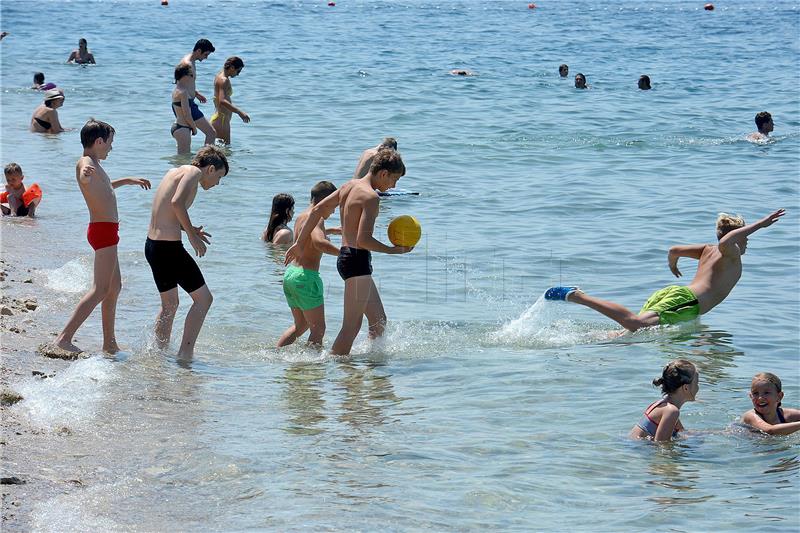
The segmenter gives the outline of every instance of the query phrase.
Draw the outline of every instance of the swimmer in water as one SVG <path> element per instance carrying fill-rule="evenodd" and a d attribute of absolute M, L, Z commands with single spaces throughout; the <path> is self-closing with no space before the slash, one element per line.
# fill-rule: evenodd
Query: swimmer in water
<path fill-rule="evenodd" d="M 742 415 L 742 422 L 758 430 L 771 435 L 788 435 L 800 430 L 800 410 L 780 407 L 783 396 L 781 380 L 777 376 L 771 373 L 759 373 L 752 378 L 750 397 L 754 408 Z"/>
<path fill-rule="evenodd" d="M 180 64 L 175 69 L 174 75 L 176 86 L 172 93 L 171 109 L 175 117 L 175 121 L 171 127 L 171 134 L 177 143 L 177 154 L 183 154 L 190 153 L 191 149 L 191 137 L 197 133 L 197 128 L 190 109 L 189 96 L 190 85 L 193 80 L 193 73 L 190 65 L 184 64 Z"/>
<path fill-rule="evenodd" d="M 93 55 L 87 48 L 87 41 L 84 37 L 79 40 L 79 48 L 72 51 L 66 62 L 68 63 L 85 64 L 97 64 Z"/>
<path fill-rule="evenodd" d="M 641 90 L 650 90 L 651 88 L 651 81 L 648 75 L 641 75 L 638 81 L 638 88 Z"/>
<path fill-rule="evenodd" d="M 368 173 L 373 160 L 376 154 L 381 151 L 386 149 L 397 150 L 398 145 L 396 139 L 392 137 L 386 137 L 380 144 L 372 148 L 369 148 L 363 151 L 353 175 L 353 179 L 359 179 L 363 177 Z"/>
<path fill-rule="evenodd" d="M 742 274 L 742 256 L 746 251 L 749 235 L 761 229 L 771 226 L 785 214 L 785 210 L 780 209 L 747 226 L 743 218 L 722 213 L 717 219 L 716 228 L 718 244 L 701 244 L 673 246 L 668 251 L 668 267 L 677 278 L 683 276 L 677 267 L 679 258 L 684 257 L 698 260 L 699 264 L 694 278 L 688 286 L 669 286 L 652 294 L 637 315 L 620 304 L 589 296 L 577 287 L 554 287 L 547 290 L 544 297 L 548 300 L 562 300 L 586 306 L 612 319 L 631 332 L 650 326 L 673 324 L 696 319 L 700 315 L 705 314 L 722 302 L 736 285 Z"/>
<path fill-rule="evenodd" d="M 262 234 L 262 240 L 272 244 L 277 244 L 290 245 L 294 240 L 294 234 L 287 224 L 293 219 L 295 199 L 289 194 L 279 193 L 273 197 L 272 206 L 269 221 Z"/>
<path fill-rule="evenodd" d="M 567 77 L 569 72 L 569 68 L 567 64 L 561 64 L 559 67 L 559 73 L 560 77 L 565 78 Z"/>
<path fill-rule="evenodd" d="M 192 117 L 196 124 L 197 128 L 201 130 L 205 136 L 205 144 L 213 145 L 216 137 L 216 133 L 213 127 L 206 118 L 195 102 L 195 96 L 202 104 L 207 102 L 206 97 L 196 90 L 196 61 L 205 61 L 215 49 L 212 43 L 206 39 L 199 39 L 195 44 L 192 52 L 182 58 L 178 65 L 189 65 L 191 68 L 192 79 L 188 86 L 188 92 L 189 104 Z"/>
<path fill-rule="evenodd" d="M 243 60 L 235 56 L 228 58 L 225 62 L 222 71 L 215 76 L 214 87 L 214 103 L 216 110 L 211 119 L 211 123 L 216 133 L 216 138 L 222 139 L 225 144 L 230 144 L 231 133 L 230 132 L 230 120 L 233 113 L 236 113 L 244 123 L 250 123 L 250 116 L 232 104 L 231 98 L 233 91 L 230 79 L 237 76 L 241 73 L 244 66 Z"/>
<path fill-rule="evenodd" d="M 575 76 L 575 80 L 574 84 L 575 88 L 580 89 L 588 89 L 589 87 L 587 84 L 585 75 L 581 73 L 579 73 Z"/>
<path fill-rule="evenodd" d="M 474 73 L 468 70 L 460 69 L 454 69 L 450 71 L 451 76 L 452 75 L 459 76 L 472 76 L 475 74 Z"/>
<path fill-rule="evenodd" d="M 66 131 L 60 124 L 57 109 L 63 105 L 65 97 L 62 91 L 58 89 L 52 89 L 44 92 L 44 102 L 35 110 L 30 123 L 30 131 L 37 133 L 60 133 Z"/>
<path fill-rule="evenodd" d="M 758 131 L 748 135 L 747 139 L 751 141 L 765 141 L 769 139 L 769 135 L 774 129 L 774 125 L 772 117 L 770 113 L 765 111 L 762 111 L 755 115 L 755 121 Z"/>
<path fill-rule="evenodd" d="M 665 366 L 661 377 L 653 380 L 653 385 L 661 387 L 663 397 L 647 407 L 638 423 L 631 429 L 630 438 L 645 439 L 650 438 L 657 442 L 668 441 L 675 437 L 685 429 L 679 419 L 680 409 L 684 403 L 694 401 L 699 389 L 699 374 L 694 364 L 686 360 L 675 360 Z"/>

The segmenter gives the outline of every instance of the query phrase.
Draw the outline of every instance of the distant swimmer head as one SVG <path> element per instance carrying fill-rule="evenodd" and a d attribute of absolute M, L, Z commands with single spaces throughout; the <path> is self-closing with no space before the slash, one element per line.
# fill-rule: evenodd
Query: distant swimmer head
<path fill-rule="evenodd" d="M 755 119 L 755 123 L 759 132 L 766 135 L 774 130 L 774 125 L 772 117 L 770 113 L 765 111 L 763 111 L 756 114 Z"/>
<path fill-rule="evenodd" d="M 396 186 L 397 181 L 405 174 L 406 169 L 401 156 L 396 150 L 386 149 L 379 151 L 374 157 L 370 166 L 369 173 L 372 177 L 372 185 L 379 190 L 383 192 Z"/>
<path fill-rule="evenodd" d="M 331 181 L 320 181 L 313 186 L 311 190 L 311 204 L 317 204 L 337 190 L 336 186 Z M 333 213 L 338 205 L 334 203 L 328 207 L 328 209 L 322 212 L 322 218 L 325 219 L 329 218 Z"/>
<path fill-rule="evenodd" d="M 275 233 L 281 226 L 285 226 L 293 217 L 295 200 L 290 194 L 280 193 L 273 196 L 271 211 L 266 232 L 265 241 L 271 242 Z"/>
<path fill-rule="evenodd" d="M 385 137 L 381 143 L 377 148 L 379 151 L 385 149 L 397 150 L 398 146 L 396 138 L 391 137 Z"/>
<path fill-rule="evenodd" d="M 568 76 L 569 72 L 569 68 L 567 64 L 561 64 L 559 67 L 559 73 L 560 77 L 564 78 Z"/>
<path fill-rule="evenodd" d="M 44 73 L 40 72 L 36 72 L 33 76 L 33 83 L 36 85 L 41 85 L 45 83 L 45 77 Z"/>
<path fill-rule="evenodd" d="M 188 64 L 182 63 L 177 65 L 174 71 L 175 84 L 179 82 L 185 77 L 194 77 L 192 66 Z"/>
<path fill-rule="evenodd" d="M 223 70 L 226 76 L 231 77 L 238 76 L 241 71 L 244 67 L 244 63 L 242 59 L 237 56 L 232 56 L 227 59 L 224 64 Z"/>
<path fill-rule="evenodd" d="M 650 79 L 648 75 L 641 75 L 638 81 L 638 88 L 642 90 L 650 90 L 651 88 L 651 83 Z"/>
<path fill-rule="evenodd" d="M 698 384 L 699 374 L 694 364 L 686 360 L 680 359 L 669 362 L 663 369 L 661 377 L 653 380 L 653 386 L 660 386 L 663 394 L 671 394 L 681 389 L 686 391 L 693 399 L 698 389 Z"/>
<path fill-rule="evenodd" d="M 80 38 L 78 43 L 81 50 L 86 50 L 86 49 L 88 45 L 87 40 L 84 38 Z"/>
<path fill-rule="evenodd" d="M 472 76 L 473 74 L 471 71 L 463 69 L 454 69 L 449 72 L 453 75 L 460 76 Z"/>
<path fill-rule="evenodd" d="M 706 3 L 704 6 L 704 10 L 708 11 L 712 11 L 716 8 L 715 7 L 712 3 Z"/>
<path fill-rule="evenodd" d="M 581 89 L 585 89 L 587 88 L 586 79 L 585 75 L 581 73 L 578 73 L 575 77 L 575 88 Z"/>

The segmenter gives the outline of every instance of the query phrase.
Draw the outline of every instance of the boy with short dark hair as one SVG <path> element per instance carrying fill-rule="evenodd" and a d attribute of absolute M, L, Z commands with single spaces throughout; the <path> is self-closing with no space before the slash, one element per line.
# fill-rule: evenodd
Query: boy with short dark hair
<path fill-rule="evenodd" d="M 215 146 L 205 146 L 199 150 L 190 164 L 168 170 L 157 189 L 153 201 L 151 220 L 145 247 L 145 257 L 151 268 L 154 280 L 161 297 L 161 307 L 155 323 L 155 336 L 157 344 L 162 348 L 168 345 L 178 304 L 178 285 L 189 294 L 193 303 L 187 315 L 181 344 L 177 356 L 189 360 L 193 355 L 196 340 L 213 299 L 212 295 L 197 264 L 183 246 L 181 231 L 185 232 L 198 258 L 204 256 L 211 235 L 203 231 L 203 226 L 193 226 L 188 211 L 194 200 L 199 186 L 207 190 L 217 185 L 229 169 L 225 154 Z"/>
<path fill-rule="evenodd" d="M 774 129 L 774 124 L 770 113 L 765 111 L 757 113 L 754 120 L 758 130 L 748 135 L 748 139 L 752 141 L 764 141 L 768 139 L 770 134 Z"/>
<path fill-rule="evenodd" d="M 76 163 L 76 178 L 89 211 L 90 219 L 87 231 L 87 239 L 95 252 L 93 285 L 89 292 L 81 299 L 72 316 L 56 340 L 57 347 L 69 352 L 82 352 L 71 342 L 74 334 L 98 304 L 102 303 L 103 351 L 114 354 L 119 350 L 115 337 L 115 315 L 117 299 L 121 289 L 121 279 L 118 260 L 117 245 L 119 241 L 119 220 L 114 189 L 126 185 L 137 185 L 145 189 L 150 189 L 150 182 L 144 178 L 128 177 L 111 181 L 99 162 L 106 159 L 111 150 L 115 131 L 109 124 L 91 118 L 81 129 L 80 136 L 84 154 Z"/>
<path fill-rule="evenodd" d="M 195 96 L 202 103 L 208 102 L 205 96 L 196 90 L 196 61 L 203 61 L 209 57 L 209 55 L 215 51 L 213 44 L 207 39 L 199 39 L 195 44 L 192 52 L 181 59 L 176 68 L 182 65 L 189 65 L 191 68 L 192 78 L 187 89 L 189 101 L 189 106 L 192 118 L 197 126 L 205 135 L 205 145 L 213 145 L 215 140 L 216 134 L 214 128 L 206 118 L 195 101 Z"/>
<path fill-rule="evenodd" d="M 285 331 L 277 343 L 278 348 L 291 344 L 308 329 L 310 330 L 308 345 L 321 347 L 325 331 L 324 298 L 324 286 L 318 271 L 323 253 L 338 256 L 339 249 L 327 239 L 326 234 L 341 232 L 337 229 L 326 230 L 324 223 L 334 212 L 337 206 L 334 202 L 320 212 L 320 218 L 311 232 L 310 239 L 304 246 L 302 257 L 289 264 L 284 274 L 283 289 L 295 322 Z M 311 189 L 311 202 L 308 208 L 296 218 L 294 234 L 299 235 L 308 220 L 312 208 L 337 190 L 335 185 L 328 181 L 320 181 Z"/>

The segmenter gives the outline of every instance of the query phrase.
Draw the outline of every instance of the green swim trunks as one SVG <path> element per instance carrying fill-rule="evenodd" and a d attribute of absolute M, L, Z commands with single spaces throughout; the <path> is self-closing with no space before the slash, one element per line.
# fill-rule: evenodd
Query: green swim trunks
<path fill-rule="evenodd" d="M 290 308 L 298 308 L 302 310 L 309 310 L 323 305 L 323 283 L 318 271 L 306 269 L 293 265 L 289 265 L 285 272 L 283 282 L 283 288 L 286 299 Z"/>
<path fill-rule="evenodd" d="M 678 286 L 669 286 L 653 293 L 641 309 L 640 314 L 646 311 L 652 311 L 658 313 L 661 325 L 674 324 L 681 322 L 693 320 L 699 316 L 700 312 L 699 303 L 695 295 L 688 287 Z"/>

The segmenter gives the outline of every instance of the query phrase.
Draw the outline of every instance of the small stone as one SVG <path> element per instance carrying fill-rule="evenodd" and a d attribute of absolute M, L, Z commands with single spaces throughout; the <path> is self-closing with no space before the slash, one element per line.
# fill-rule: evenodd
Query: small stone
<path fill-rule="evenodd" d="M 6 306 L 2 306 L 2 308 L 0 308 L 0 315 L 11 316 L 13 315 L 13 311 L 8 307 Z"/>
<path fill-rule="evenodd" d="M 35 310 L 38 306 L 37 302 L 34 300 L 26 300 L 24 303 L 26 309 L 31 311 Z"/>
<path fill-rule="evenodd" d="M 33 280 L 30 278 L 23 280 L 23 283 L 33 283 Z"/>
<path fill-rule="evenodd" d="M 0 485 L 19 485 L 27 483 L 23 480 L 17 477 L 13 476 L 9 477 L 0 477 Z"/>
<path fill-rule="evenodd" d="M 46 375 L 44 372 L 36 370 L 32 370 L 31 373 L 34 376 L 46 377 Z"/>
<path fill-rule="evenodd" d="M 9 391 L 5 391 L 0 394 L 0 405 L 9 406 L 21 401 L 23 397 L 16 393 Z"/>
<path fill-rule="evenodd" d="M 42 356 L 54 359 L 73 360 L 80 358 L 85 358 L 89 356 L 82 352 L 71 352 L 58 347 L 52 344 L 40 344 L 37 350 Z"/>
<path fill-rule="evenodd" d="M 72 431 L 67 427 L 61 427 L 57 432 L 58 435 L 67 436 L 72 435 Z"/>
<path fill-rule="evenodd" d="M 20 333 L 20 330 L 18 328 L 14 327 L 10 327 L 9 330 L 10 331 L 14 333 Z"/>

